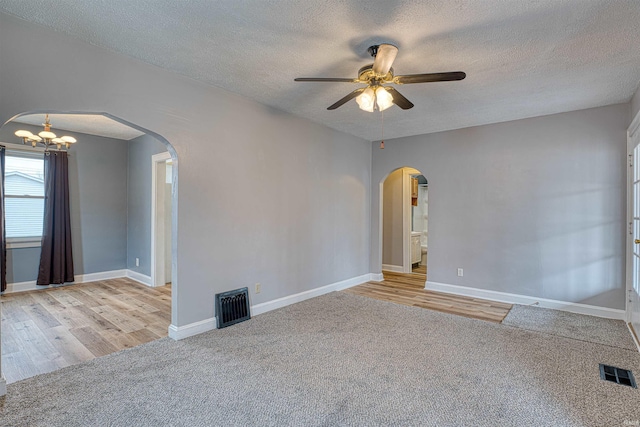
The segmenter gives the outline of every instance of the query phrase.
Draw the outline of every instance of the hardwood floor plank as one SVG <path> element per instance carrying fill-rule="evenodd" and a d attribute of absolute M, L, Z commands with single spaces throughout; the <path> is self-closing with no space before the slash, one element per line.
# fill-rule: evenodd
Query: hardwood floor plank
<path fill-rule="evenodd" d="M 117 332 L 121 332 L 120 328 L 103 317 L 98 313 L 90 307 L 82 306 L 76 306 L 71 310 L 78 312 L 78 317 L 84 316 L 88 323 L 92 328 L 99 331 L 106 330 L 113 330 Z"/>
<path fill-rule="evenodd" d="M 502 321 L 512 307 L 510 304 L 469 297 L 436 292 L 424 289 L 425 275 L 413 273 L 407 274 L 385 271 L 383 282 L 368 282 L 342 291 L 352 294 L 412 306 L 498 323 Z"/>
<path fill-rule="evenodd" d="M 133 309 L 147 313 L 155 312 L 160 310 L 156 307 L 142 301 L 134 296 L 121 294 L 113 297 L 116 299 L 127 305 L 131 309 Z"/>
<path fill-rule="evenodd" d="M 118 310 L 110 306 L 104 305 L 106 306 L 92 307 L 91 309 L 126 333 L 132 332 L 144 328 L 144 324 L 133 318 L 126 313 Z"/>
<path fill-rule="evenodd" d="M 17 342 L 21 349 L 36 366 L 38 371 L 32 374 L 33 375 L 44 372 L 49 372 L 65 366 L 61 356 L 50 342 L 46 338 L 36 323 L 32 320 L 22 322 L 18 322 L 10 325 L 9 332 L 15 335 Z"/>
<path fill-rule="evenodd" d="M 82 328 L 74 328 L 69 330 L 77 339 L 81 341 L 88 350 L 96 357 L 103 356 L 118 351 L 119 349 L 100 335 L 100 334 L 90 327 L 84 327 Z"/>
<path fill-rule="evenodd" d="M 10 383 L 18 381 L 22 379 L 28 378 L 43 372 L 43 368 L 38 368 L 36 364 L 30 359 L 28 354 L 23 351 L 17 351 L 19 352 L 5 353 L 3 351 L 2 358 L 2 371 L 7 382 Z"/>
<path fill-rule="evenodd" d="M 69 365 L 75 364 L 90 360 L 94 358 L 94 355 L 63 325 L 43 330 L 43 333 L 49 341 L 56 349 Z"/>
<path fill-rule="evenodd" d="M 128 348 L 166 336 L 171 316 L 171 285 L 155 288 L 147 287 L 127 278 L 123 278 L 5 295 L 0 296 L 2 307 L 2 353 L 3 373 L 9 383 L 66 366 L 79 363 L 123 349 Z"/>
<path fill-rule="evenodd" d="M 35 303 L 21 307 L 41 329 L 53 327 L 60 326 L 60 322 L 53 316 L 39 303 Z"/>

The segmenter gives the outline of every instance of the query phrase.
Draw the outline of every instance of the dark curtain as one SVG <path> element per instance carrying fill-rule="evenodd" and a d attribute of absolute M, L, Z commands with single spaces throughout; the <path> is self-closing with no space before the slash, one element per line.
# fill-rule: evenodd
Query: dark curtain
<path fill-rule="evenodd" d="M 68 170 L 68 157 L 66 152 L 60 152 L 52 151 L 45 154 L 44 169 L 45 199 L 43 232 L 40 263 L 37 285 L 61 284 L 74 281 L 74 274 L 71 239 Z"/>
<path fill-rule="evenodd" d="M 4 187 L 5 177 L 5 147 L 0 145 L 0 270 L 0 291 L 4 292 L 7 286 L 6 277 L 6 241 L 5 218 L 5 208 L 4 195 L 5 191 Z"/>

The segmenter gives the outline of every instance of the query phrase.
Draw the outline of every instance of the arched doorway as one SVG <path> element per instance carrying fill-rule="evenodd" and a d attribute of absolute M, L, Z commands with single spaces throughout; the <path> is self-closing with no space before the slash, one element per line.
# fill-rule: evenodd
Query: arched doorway
<path fill-rule="evenodd" d="M 388 272 L 423 275 L 426 282 L 427 264 L 428 230 L 428 181 L 418 169 L 407 167 L 401 167 L 391 172 L 380 182 L 380 200 L 381 258 L 382 270 Z"/>
<path fill-rule="evenodd" d="M 67 358 L 60 364 L 47 364 L 44 371 L 36 369 L 39 362 L 31 359 L 26 376 L 45 372 L 165 336 L 173 314 L 178 291 L 175 238 L 169 251 L 170 264 L 176 267 L 171 271 L 170 288 L 152 288 L 151 274 L 145 270 L 151 263 L 151 231 L 151 212 L 152 156 L 160 151 L 172 162 L 168 194 L 172 207 L 167 215 L 170 220 L 167 228 L 173 237 L 178 233 L 176 221 L 178 160 L 175 150 L 165 138 L 151 131 L 106 113 L 73 112 L 65 113 L 48 111 L 53 131 L 60 135 L 71 134 L 79 141 L 69 151 L 69 188 L 75 281 L 63 288 L 75 293 L 56 299 L 35 291 L 27 304 L 41 316 L 41 331 L 34 331 L 57 342 L 47 347 Z M 9 251 L 10 264 L 7 269 L 11 285 L 3 300 L 16 299 L 20 291 L 36 288 L 33 278 L 33 262 L 38 260 L 40 248 L 36 245 L 26 247 L 24 242 L 12 246 Z M 43 112 L 36 111 L 17 115 L 0 128 L 0 138 L 12 156 L 36 159 L 44 154 L 44 149 L 25 144 L 13 133 L 18 129 L 29 129 L 35 134 L 42 130 Z M 73 346 L 91 340 L 98 344 L 94 347 L 86 346 L 75 354 L 65 355 L 65 345 Z M 131 292 L 119 292 L 116 288 L 132 280 L 143 283 Z M 74 310 L 96 321 L 96 326 L 69 314 Z M 35 173 L 17 173 L 21 179 L 34 181 Z M 74 285 L 95 284 L 87 293 Z M 128 311 L 131 317 L 124 317 L 117 309 Z M 11 338 L 11 330 L 7 330 L 1 339 Z M 41 291 L 59 290 L 40 286 Z M 146 289 L 154 292 L 153 297 L 144 293 Z M 10 383 L 17 379 L 6 375 Z M 16 358 L 6 357 L 8 363 Z M 43 331 L 48 326 L 54 329 Z M 26 346 L 19 351 L 28 351 Z"/>

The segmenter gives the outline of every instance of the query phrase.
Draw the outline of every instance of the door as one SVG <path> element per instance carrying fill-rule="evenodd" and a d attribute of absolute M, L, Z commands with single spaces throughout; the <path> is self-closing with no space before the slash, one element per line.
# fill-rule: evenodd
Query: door
<path fill-rule="evenodd" d="M 628 297 L 627 302 L 627 320 L 633 328 L 637 337 L 640 332 L 640 132 L 637 125 L 634 132 L 630 131 L 634 128 L 633 124 L 629 133 L 629 145 L 632 150 L 631 157 L 631 192 L 630 196 L 631 214 L 632 217 L 630 225 L 631 236 L 631 260 L 630 264 L 631 270 L 627 288 Z M 639 120 L 634 120 L 635 124 Z"/>

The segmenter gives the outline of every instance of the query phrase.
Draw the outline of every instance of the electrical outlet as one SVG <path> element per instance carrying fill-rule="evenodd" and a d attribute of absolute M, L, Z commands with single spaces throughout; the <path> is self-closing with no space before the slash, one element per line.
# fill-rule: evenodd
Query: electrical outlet
<path fill-rule="evenodd" d="M 255 286 L 255 293 L 257 294 L 261 292 L 261 283 L 256 283 Z"/>
<path fill-rule="evenodd" d="M 457 271 L 457 276 L 462 277 L 463 277 L 463 268 L 458 268 Z"/>
<path fill-rule="evenodd" d="M 139 260 L 140 262 L 139 258 L 136 258 L 135 261 L 136 267 L 139 267 L 140 263 Z"/>

